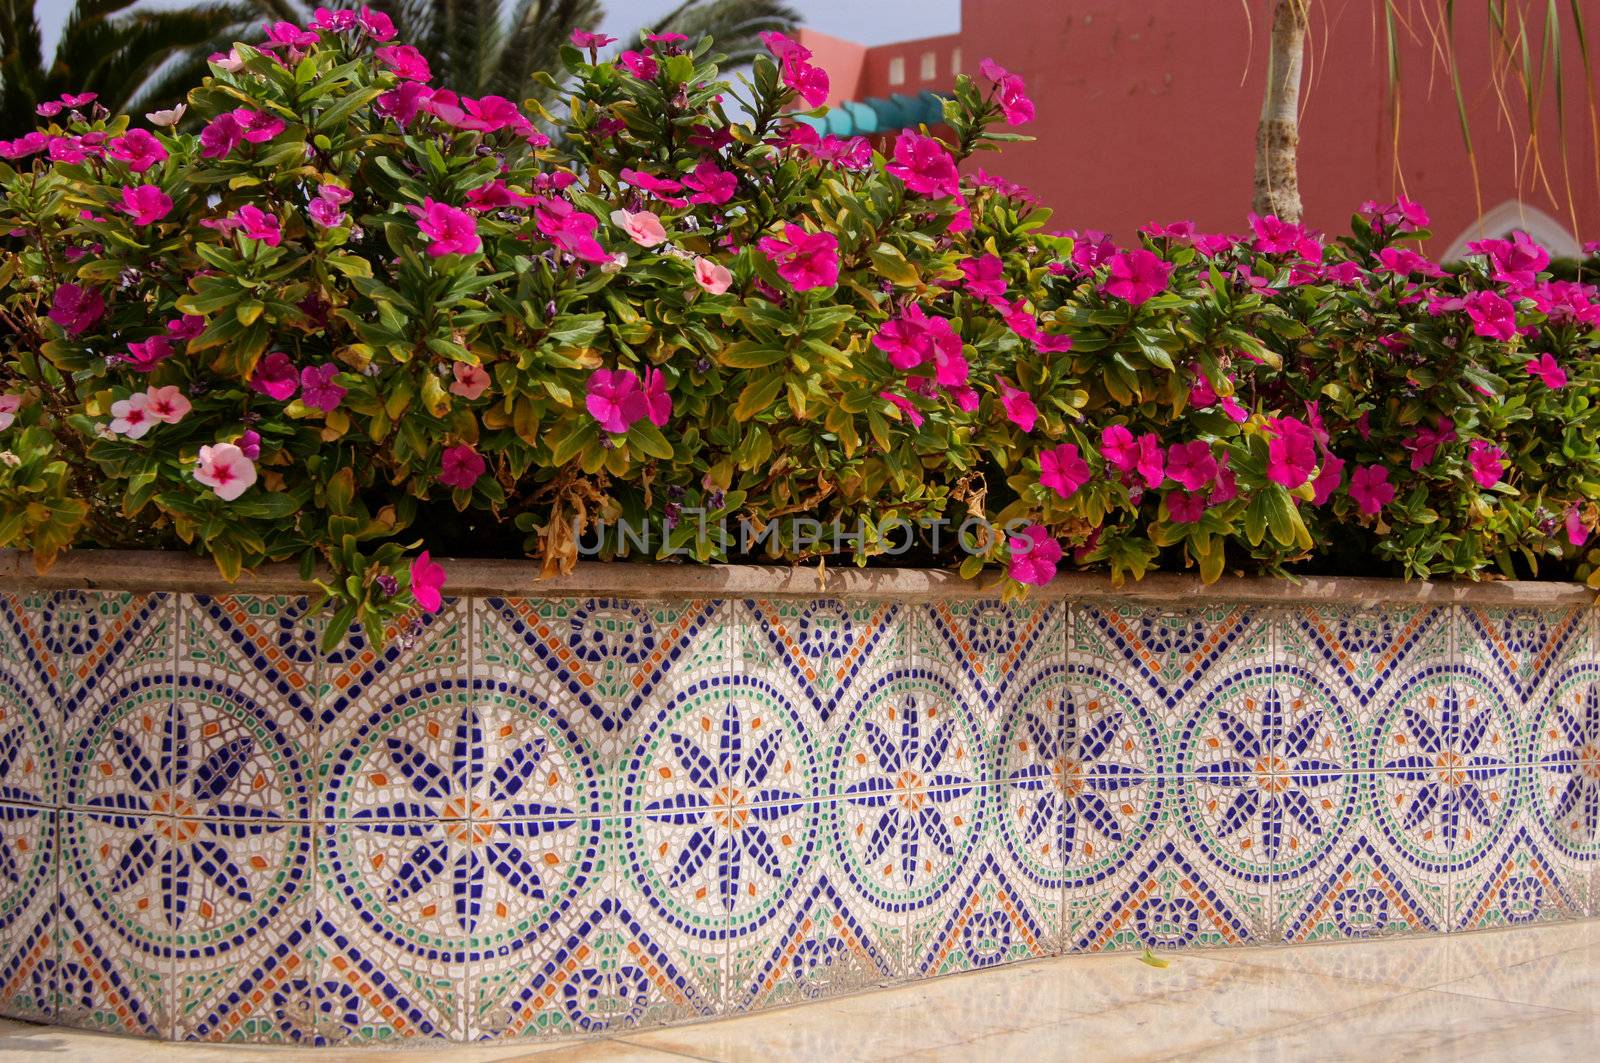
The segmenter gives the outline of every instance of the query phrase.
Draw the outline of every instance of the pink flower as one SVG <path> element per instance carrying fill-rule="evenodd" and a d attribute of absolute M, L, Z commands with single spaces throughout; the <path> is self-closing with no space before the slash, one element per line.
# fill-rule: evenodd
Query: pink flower
<path fill-rule="evenodd" d="M 619 176 L 632 187 L 645 191 L 673 208 L 680 208 L 688 205 L 689 200 L 675 194 L 684 190 L 684 185 L 678 181 L 660 177 L 644 172 L 626 168 L 619 171 Z"/>
<path fill-rule="evenodd" d="M 965 278 L 964 286 L 966 291 L 980 299 L 1002 299 L 1007 289 L 1002 260 L 997 255 L 987 254 L 980 257 L 963 260 L 958 264 Z"/>
<path fill-rule="evenodd" d="M 610 257 L 593 236 L 598 227 L 598 219 L 588 213 L 576 210 L 564 200 L 545 199 L 535 206 L 535 218 L 540 231 L 557 247 L 586 262 L 597 264 L 608 262 Z"/>
<path fill-rule="evenodd" d="M 1047 584 L 1056 576 L 1056 566 L 1062 556 L 1062 550 L 1058 542 L 1050 536 L 1044 527 L 1038 524 L 1030 524 L 1008 540 L 1011 556 L 1008 573 L 1012 579 L 1022 584 L 1041 585 Z"/>
<path fill-rule="evenodd" d="M 1040 484 L 1053 490 L 1063 498 L 1070 498 L 1092 478 L 1090 468 L 1080 455 L 1078 448 L 1069 442 L 1040 453 Z"/>
<path fill-rule="evenodd" d="M 1469 244 L 1467 250 L 1469 254 L 1486 254 L 1490 259 L 1495 280 L 1520 288 L 1533 285 L 1537 279 L 1537 274 L 1549 265 L 1550 257 L 1548 252 L 1525 232 L 1515 231 L 1511 241 L 1494 239 L 1479 241 Z"/>
<path fill-rule="evenodd" d="M 1164 455 L 1159 439 L 1155 433 L 1145 433 L 1137 439 L 1137 453 L 1134 470 L 1149 488 L 1159 487 L 1165 481 Z"/>
<path fill-rule="evenodd" d="M 1198 522 L 1204 514 L 1206 506 L 1205 501 L 1201 495 L 1183 491 L 1175 490 L 1167 493 L 1164 498 L 1169 517 L 1175 523 L 1184 524 Z"/>
<path fill-rule="evenodd" d="M 301 401 L 305 406 L 331 412 L 338 408 L 348 391 L 334 382 L 339 370 L 334 363 L 329 362 L 316 367 L 305 367 L 300 371 Z"/>
<path fill-rule="evenodd" d="M 430 197 L 425 199 L 422 205 L 409 208 L 418 221 L 418 229 L 432 241 L 427 248 L 433 258 L 449 254 L 473 254 L 478 252 L 482 245 L 476 229 L 476 221 L 468 211 L 435 201 Z"/>
<path fill-rule="evenodd" d="M 1324 250 L 1321 242 L 1302 225 L 1283 221 L 1274 215 L 1262 216 L 1251 213 L 1248 221 L 1255 235 L 1254 249 L 1265 254 L 1276 254 L 1292 252 L 1309 261 L 1320 261 Z"/>
<path fill-rule="evenodd" d="M 176 385 L 147 389 L 147 410 L 153 418 L 167 424 L 177 424 L 189 413 L 192 407 L 190 402 Z"/>
<path fill-rule="evenodd" d="M 466 205 L 472 209 L 482 211 L 513 207 L 523 207 L 535 204 L 538 200 L 534 197 L 513 192 L 502 180 L 493 179 L 467 192 Z"/>
<path fill-rule="evenodd" d="M 879 392 L 879 397 L 894 406 L 904 414 L 914 427 L 921 427 L 925 419 L 914 403 L 905 397 L 888 391 Z"/>
<path fill-rule="evenodd" d="M 825 103 L 829 92 L 829 80 L 825 71 L 808 63 L 813 53 L 803 45 L 781 33 L 774 31 L 764 31 L 759 35 L 768 48 L 779 61 L 784 84 L 799 95 L 809 107 L 815 108 Z"/>
<path fill-rule="evenodd" d="M 1313 482 L 1313 504 L 1319 506 L 1325 504 L 1342 483 L 1342 476 L 1345 465 L 1344 460 L 1328 452 L 1324 452 L 1320 471 Z"/>
<path fill-rule="evenodd" d="M 123 435 L 130 439 L 141 439 L 158 421 L 149 410 L 149 395 L 143 391 L 131 395 L 126 399 L 115 401 L 110 410 L 112 417 L 109 427 L 110 431 L 116 434 Z"/>
<path fill-rule="evenodd" d="M 1214 480 L 1218 466 L 1209 444 L 1203 441 L 1193 441 L 1188 443 L 1176 444 L 1168 449 L 1166 461 L 1166 475 L 1190 492 L 1199 491 Z"/>
<path fill-rule="evenodd" d="M 130 171 L 137 174 L 142 174 L 158 163 L 168 158 L 168 152 L 158 139 L 147 131 L 140 129 L 130 129 L 123 135 L 109 141 L 107 154 L 109 158 L 126 163 Z"/>
<path fill-rule="evenodd" d="M 1011 126 L 1021 125 L 1033 120 L 1035 116 L 1035 105 L 1026 94 L 1022 76 L 1011 73 L 988 57 L 980 62 L 980 72 L 995 83 L 997 89 L 996 98 L 1007 124 Z"/>
<path fill-rule="evenodd" d="M 150 372 L 161 362 L 172 355 L 173 351 L 170 340 L 165 335 L 157 335 L 143 341 L 130 343 L 128 347 L 128 354 L 123 356 L 123 360 L 138 372 Z"/>
<path fill-rule="evenodd" d="M 1572 504 L 1567 510 L 1565 516 L 1565 526 L 1569 543 L 1577 548 L 1583 546 L 1589 536 L 1589 530 L 1585 522 L 1580 507 L 1576 504 Z"/>
<path fill-rule="evenodd" d="M 954 159 L 938 140 L 906 130 L 898 136 L 895 144 L 893 161 L 885 166 L 886 172 L 900 179 L 911 192 L 935 197 L 954 196 L 959 194 L 959 179 Z"/>
<path fill-rule="evenodd" d="M 1122 299 L 1136 307 L 1166 289 L 1174 265 L 1164 261 L 1148 250 L 1139 249 L 1119 252 L 1112 257 L 1109 274 L 1101 290 L 1108 295 Z"/>
<path fill-rule="evenodd" d="M 206 329 L 206 318 L 196 315 L 185 315 L 167 322 L 166 327 L 166 333 L 171 339 L 181 342 L 186 342 L 199 336 Z"/>
<path fill-rule="evenodd" d="M 230 216 L 230 220 L 236 221 L 240 227 L 244 236 L 264 242 L 268 246 L 279 246 L 281 239 L 280 222 L 276 215 L 269 214 L 252 205 L 245 205 L 235 214 Z"/>
<path fill-rule="evenodd" d="M 1502 480 L 1504 452 L 1500 448 L 1482 440 L 1475 440 L 1469 446 L 1468 460 L 1472 470 L 1473 478 L 1480 488 L 1491 488 Z"/>
<path fill-rule="evenodd" d="M 780 277 L 789 282 L 797 292 L 835 286 L 839 272 L 838 240 L 834 234 L 827 232 L 809 233 L 797 224 L 786 222 L 783 237 L 765 236 L 758 241 L 759 248 L 773 263 Z"/>
<path fill-rule="evenodd" d="M 454 381 L 449 387 L 449 392 L 472 401 L 478 399 L 491 384 L 490 376 L 483 367 L 462 362 L 456 362 L 451 365 Z"/>
<path fill-rule="evenodd" d="M 303 29 L 290 22 L 284 21 L 263 24 L 267 42 L 262 46 L 269 49 L 282 47 L 291 48 L 308 48 L 320 42 L 320 36 L 314 31 Z"/>
<path fill-rule="evenodd" d="M 422 551 L 412 562 L 410 568 L 410 588 L 412 595 L 423 610 L 429 613 L 436 613 L 442 608 L 443 600 L 441 592 L 446 582 L 446 572 L 442 566 L 431 561 L 429 551 Z"/>
<path fill-rule="evenodd" d="M 299 387 L 299 376 L 295 366 L 286 353 L 274 351 L 263 356 L 257 364 L 250 383 L 252 390 L 279 401 L 286 401 L 294 396 Z"/>
<path fill-rule="evenodd" d="M 256 481 L 257 475 L 254 464 L 236 444 L 223 443 L 199 448 L 199 460 L 193 476 L 198 482 L 213 489 L 217 496 L 226 502 L 234 500 Z"/>
<path fill-rule="evenodd" d="M 1420 273 L 1426 276 L 1435 277 L 1445 276 L 1444 272 L 1423 255 L 1408 249 L 1389 247 L 1379 251 L 1378 258 L 1386 270 L 1398 276 L 1404 277 L 1414 273 Z"/>
<path fill-rule="evenodd" d="M 632 424 L 650 413 L 649 405 L 639 377 L 630 370 L 616 370 L 596 369 L 588 378 L 586 390 L 586 407 L 604 431 L 617 434 L 626 432 Z"/>
<path fill-rule="evenodd" d="M 254 429 L 243 432 L 236 442 L 245 457 L 253 462 L 260 458 L 261 436 Z"/>
<path fill-rule="evenodd" d="M 519 127 L 528 121 L 514 102 L 497 95 L 487 95 L 477 99 L 467 98 L 462 99 L 462 106 L 467 116 L 459 125 L 464 129 L 485 132 L 495 132 L 501 129 Z"/>
<path fill-rule="evenodd" d="M 1361 214 L 1370 218 L 1372 230 L 1376 232 L 1385 227 L 1396 227 L 1399 232 L 1415 231 L 1429 224 L 1428 212 L 1418 204 L 1402 195 L 1395 204 L 1383 205 L 1371 200 L 1364 202 L 1359 210 Z"/>
<path fill-rule="evenodd" d="M 732 282 L 732 275 L 726 267 L 708 258 L 698 257 L 694 260 L 695 281 L 710 295 L 720 295 L 727 291 Z"/>
<path fill-rule="evenodd" d="M 618 209 L 610 215 L 611 221 L 623 230 L 625 234 L 637 244 L 645 248 L 657 246 L 667 240 L 667 234 L 659 217 L 651 211 L 632 212 Z"/>
<path fill-rule="evenodd" d="M 220 158 L 226 156 L 243 141 L 243 129 L 233 113 L 224 113 L 219 115 L 206 125 L 200 134 L 201 154 L 203 158 Z"/>
<path fill-rule="evenodd" d="M 1551 354 L 1545 353 L 1527 362 L 1525 368 L 1529 374 L 1538 378 L 1551 390 L 1559 390 L 1565 387 L 1568 381 L 1566 373 Z"/>
<path fill-rule="evenodd" d="M 1308 426 L 1295 418 L 1276 418 L 1269 425 L 1274 437 L 1269 442 L 1267 475 L 1269 480 L 1292 490 L 1305 483 L 1318 463 L 1314 434 Z"/>
<path fill-rule="evenodd" d="M 314 13 L 314 17 L 308 25 L 312 29 L 323 32 L 339 33 L 349 31 L 355 28 L 357 23 L 357 13 L 352 10 L 331 10 L 325 7 L 318 7 Z"/>
<path fill-rule="evenodd" d="M 697 164 L 693 172 L 684 178 L 683 185 L 697 192 L 689 198 L 691 203 L 706 205 L 720 205 L 729 201 L 737 191 L 738 179 L 737 174 L 720 170 L 714 158 L 706 155 Z"/>
<path fill-rule="evenodd" d="M 0 395 L 0 431 L 7 429 L 14 423 L 15 417 L 22 403 L 22 395 L 7 393 Z"/>
<path fill-rule="evenodd" d="M 415 47 L 408 45 L 394 45 L 374 50 L 374 55 L 395 75 L 397 79 L 422 83 L 431 80 L 431 69 L 427 58 Z"/>
<path fill-rule="evenodd" d="M 134 224 L 140 226 L 153 224 L 165 218 L 170 212 L 173 206 L 173 200 L 158 187 L 153 185 L 124 186 L 119 204 L 118 209 L 132 218 Z"/>
<path fill-rule="evenodd" d="M 1395 486 L 1388 482 L 1389 469 L 1379 466 L 1358 467 L 1352 475 L 1348 490 L 1350 497 L 1356 501 L 1360 512 L 1365 515 L 1374 516 L 1380 513 L 1384 505 L 1393 501 L 1396 493 Z"/>
<path fill-rule="evenodd" d="M 645 372 L 644 395 L 648 420 L 657 427 L 665 426 L 670 418 L 673 406 L 672 398 L 667 389 L 664 373 L 660 369 L 650 368 Z"/>
<path fill-rule="evenodd" d="M 444 450 L 442 456 L 442 467 L 437 481 L 455 489 L 470 490 L 486 470 L 486 460 L 469 444 L 458 444 Z"/>
<path fill-rule="evenodd" d="M 1210 505 L 1217 506 L 1234 499 L 1238 493 L 1235 475 L 1229 466 L 1228 455 L 1226 451 L 1221 457 L 1216 478 L 1213 482 L 1208 500 Z"/>
<path fill-rule="evenodd" d="M 400 126 L 408 126 L 431 99 L 433 92 L 420 83 L 411 81 L 402 81 L 397 87 L 380 95 L 374 104 L 374 111 L 380 115 L 394 119 Z"/>
<path fill-rule="evenodd" d="M 1511 339 L 1516 333 L 1515 310 L 1513 304 L 1496 293 L 1488 291 L 1478 291 L 1464 298 L 1465 310 L 1473 323 L 1473 330 L 1477 335 L 1502 341 Z"/>
<path fill-rule="evenodd" d="M 1031 432 L 1035 426 L 1038 414 L 1036 407 L 1030 395 L 1026 391 L 1012 387 L 1003 380 L 999 381 L 1003 406 L 1009 420 L 1025 432 Z"/>
<path fill-rule="evenodd" d="M 1434 428 L 1420 427 L 1413 436 L 1403 441 L 1403 446 L 1413 451 L 1410 466 L 1413 471 L 1420 470 L 1433 462 L 1439 446 L 1454 441 L 1457 437 L 1453 423 L 1445 417 L 1437 417 Z"/>
<path fill-rule="evenodd" d="M 71 336 L 78 336 L 97 323 L 103 314 L 105 307 L 104 299 L 96 289 L 88 288 L 69 282 L 59 286 L 54 294 L 51 308 L 47 316 Z"/>
<path fill-rule="evenodd" d="M 307 214 L 320 226 L 324 228 L 332 228 L 341 224 L 345 220 L 345 215 L 337 203 L 323 198 L 318 198 L 311 201 L 307 208 Z"/>
<path fill-rule="evenodd" d="M 617 60 L 621 66 L 637 79 L 647 81 L 655 80 L 659 72 L 659 67 L 654 57 L 646 53 L 629 50 L 622 53 Z"/>
<path fill-rule="evenodd" d="M 606 47 L 615 42 L 616 38 L 608 36 L 602 33 L 596 33 L 580 29 L 573 29 L 570 39 L 573 45 L 581 49 L 597 50 Z"/>
<path fill-rule="evenodd" d="M 1131 431 L 1122 425 L 1111 425 L 1102 430 L 1100 451 L 1103 459 L 1112 467 L 1124 473 L 1133 471 L 1138 462 L 1139 448 Z"/>
<path fill-rule="evenodd" d="M 248 108 L 238 108 L 231 113 L 239 124 L 241 135 L 244 140 L 251 143 L 264 143 L 273 139 L 287 127 L 285 121 L 278 117 Z"/>
<path fill-rule="evenodd" d="M 1231 396 L 1223 396 L 1220 400 L 1220 404 L 1228 418 L 1235 423 L 1244 423 L 1249 417 L 1249 413 Z"/>

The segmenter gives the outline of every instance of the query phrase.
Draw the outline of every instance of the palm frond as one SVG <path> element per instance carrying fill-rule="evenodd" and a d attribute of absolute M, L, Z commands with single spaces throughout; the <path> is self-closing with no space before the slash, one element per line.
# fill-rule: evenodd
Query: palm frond
<path fill-rule="evenodd" d="M 792 33 L 802 20 L 800 12 L 779 0 L 688 0 L 649 28 L 656 33 L 677 32 L 696 40 L 703 36 L 713 36 L 718 51 L 728 56 L 730 66 L 749 62 L 765 50 L 758 34 L 771 31 Z"/>

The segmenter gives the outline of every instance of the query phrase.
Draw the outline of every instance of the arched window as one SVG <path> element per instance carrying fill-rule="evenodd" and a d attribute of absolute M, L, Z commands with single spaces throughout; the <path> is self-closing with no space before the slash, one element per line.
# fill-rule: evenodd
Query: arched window
<path fill-rule="evenodd" d="M 1525 232 L 1557 258 L 1578 256 L 1582 253 L 1578 242 L 1560 222 L 1539 208 L 1511 199 L 1489 211 L 1469 226 L 1452 244 L 1442 260 L 1447 262 L 1458 260 L 1466 255 L 1468 244 L 1483 239 L 1508 238 L 1513 231 L 1520 230 Z"/>

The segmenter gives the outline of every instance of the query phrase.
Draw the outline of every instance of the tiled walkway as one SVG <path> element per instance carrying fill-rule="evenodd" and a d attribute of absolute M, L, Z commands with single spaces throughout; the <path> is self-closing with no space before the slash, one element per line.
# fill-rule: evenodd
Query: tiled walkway
<path fill-rule="evenodd" d="M 510 1060 L 669 1063 L 687 1058 L 722 1061 L 943 1060 L 1156 1060 L 1169 1058 L 1288 1061 L 1310 1059 L 1570 1060 L 1592 1058 L 1600 1041 L 1600 919 L 1581 923 L 1435 938 L 1182 954 L 1161 970 L 1130 956 L 1071 957 L 1023 964 L 744 1017 L 588 1042 L 422 1051 L 261 1049 L 244 1046 L 168 1046 L 0 1020 L 0 1056 L 81 1063 L 251 1063 L 311 1057 L 319 1061 L 502 1063 Z"/>

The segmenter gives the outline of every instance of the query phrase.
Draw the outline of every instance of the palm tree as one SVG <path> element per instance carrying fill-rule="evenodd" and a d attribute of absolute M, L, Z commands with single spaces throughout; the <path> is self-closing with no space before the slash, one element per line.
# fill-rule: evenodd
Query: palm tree
<path fill-rule="evenodd" d="M 169 104 L 200 79 L 205 56 L 248 33 L 264 14 L 288 9 L 280 0 L 219 0 L 174 10 L 128 11 L 137 0 L 77 0 L 69 13 L 53 57 L 46 61 L 34 0 L 0 0 L 0 136 L 15 136 L 36 126 L 35 106 L 65 93 L 93 92 L 113 112 Z"/>
<path fill-rule="evenodd" d="M 567 42 L 573 29 L 598 27 L 606 17 L 603 0 L 517 0 L 509 9 L 497 0 L 381 0 L 371 5 L 385 10 L 394 18 L 401 38 L 418 47 L 429 58 L 438 83 L 466 95 L 497 94 L 517 99 L 540 94 L 532 76 L 544 70 L 560 78 L 559 48 Z M 694 39 L 709 34 L 733 64 L 747 62 L 763 48 L 758 37 L 763 30 L 790 31 L 801 21 L 798 12 L 779 0 L 683 0 L 676 8 L 643 29 L 653 33 L 678 32 Z"/>

